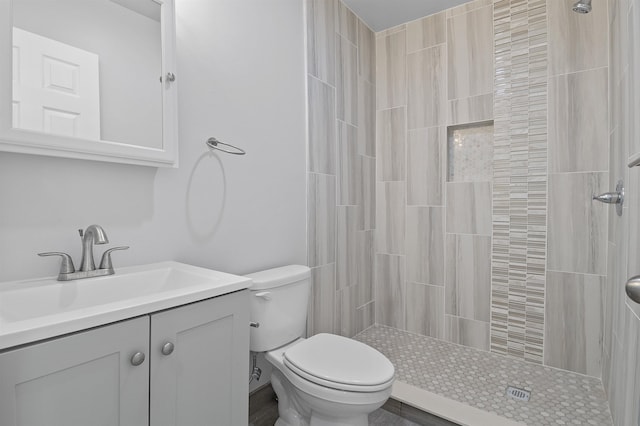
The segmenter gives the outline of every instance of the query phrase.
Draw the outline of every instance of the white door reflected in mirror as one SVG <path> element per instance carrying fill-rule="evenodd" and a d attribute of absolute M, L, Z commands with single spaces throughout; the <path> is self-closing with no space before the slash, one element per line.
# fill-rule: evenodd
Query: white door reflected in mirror
<path fill-rule="evenodd" d="M 100 140 L 99 56 L 93 53 L 14 27 L 13 32 L 13 59 L 14 63 L 13 88 L 13 127 L 22 129 L 95 140 Z"/>

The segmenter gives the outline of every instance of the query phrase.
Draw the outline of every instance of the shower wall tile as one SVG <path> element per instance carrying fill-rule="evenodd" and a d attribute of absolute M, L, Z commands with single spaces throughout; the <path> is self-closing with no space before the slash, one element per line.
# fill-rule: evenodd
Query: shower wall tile
<path fill-rule="evenodd" d="M 406 107 L 382 110 L 377 112 L 376 128 L 377 164 L 378 181 L 400 181 L 405 179 L 406 119 Z"/>
<path fill-rule="evenodd" d="M 635 315 L 629 309 L 625 309 L 626 314 L 625 331 L 625 336 L 623 339 L 623 346 L 624 360 L 623 364 L 618 367 L 623 372 L 624 378 L 624 384 L 620 384 L 620 388 L 625 389 L 618 394 L 623 395 L 624 401 L 622 413 L 619 417 L 622 418 L 622 424 L 637 424 L 640 419 L 640 412 L 638 409 L 638 400 L 640 400 L 640 370 L 637 366 L 640 361 L 640 319 Z"/>
<path fill-rule="evenodd" d="M 608 186 L 611 190 L 615 189 L 617 181 L 622 179 L 626 185 L 630 182 L 629 176 L 632 169 L 627 168 L 627 160 L 629 156 L 626 149 L 626 144 L 621 137 L 622 132 L 618 129 L 614 129 L 610 134 L 609 155 L 609 181 Z M 619 234 L 621 223 L 624 218 L 612 212 L 609 216 L 609 222 L 608 237 L 610 242 L 617 242 L 616 238 Z"/>
<path fill-rule="evenodd" d="M 335 89 L 313 77 L 308 77 L 309 113 L 308 131 L 309 149 L 309 167 L 311 172 L 330 174 L 335 174 L 336 141 L 335 106 Z"/>
<path fill-rule="evenodd" d="M 357 48 L 350 42 L 342 36 L 336 36 L 336 68 L 337 118 L 350 124 L 357 125 L 358 114 L 357 107 L 358 103 L 357 58 Z"/>
<path fill-rule="evenodd" d="M 375 70 L 376 64 L 375 60 L 376 44 L 375 35 L 368 26 L 359 20 L 358 25 L 358 35 L 359 75 L 367 81 L 371 83 L 375 83 Z"/>
<path fill-rule="evenodd" d="M 606 275 L 607 223 L 608 206 L 601 203 L 594 202 L 591 196 L 607 191 L 608 176 L 607 172 L 594 173 L 551 174 L 549 177 L 548 270 Z"/>
<path fill-rule="evenodd" d="M 609 36 L 609 46 L 608 46 L 610 58 L 609 64 L 611 77 L 610 84 L 614 85 L 620 82 L 622 75 L 630 62 L 633 62 L 633 55 L 626 56 L 630 43 L 629 22 L 627 18 L 627 14 L 622 9 L 628 10 L 628 1 L 611 1 L 610 14 L 609 18 L 611 22 Z M 612 102 L 620 99 L 620 95 L 612 98 Z M 627 3 L 627 7 L 622 3 Z"/>
<path fill-rule="evenodd" d="M 336 198 L 336 180 L 334 176 L 312 173 L 310 172 L 308 186 L 308 213 L 309 217 L 308 230 L 308 261 L 310 267 L 319 266 L 335 262 L 336 224 L 336 206 L 335 202 Z"/>
<path fill-rule="evenodd" d="M 357 306 L 360 307 L 366 304 L 369 304 L 374 301 L 374 274 L 375 256 L 374 231 L 357 231 L 357 248 L 358 252 L 357 267 L 357 288 Z"/>
<path fill-rule="evenodd" d="M 604 301 L 603 339 L 603 363 L 606 358 L 610 361 L 612 352 L 613 336 L 613 316 L 614 297 L 616 297 L 616 283 L 619 275 L 615 255 L 617 249 L 616 245 L 610 242 L 608 245 L 608 254 L 607 273 L 605 286 Z M 610 366 L 603 365 L 602 373 L 603 375 L 603 382 L 606 386 L 605 377 Z"/>
<path fill-rule="evenodd" d="M 376 76 L 377 98 L 377 109 L 383 109 L 396 107 L 406 105 L 406 30 L 402 29 L 387 36 L 376 38 Z"/>
<path fill-rule="evenodd" d="M 444 286 L 444 213 L 442 207 L 414 207 L 408 206 L 406 212 L 406 280 L 416 283 Z"/>
<path fill-rule="evenodd" d="M 407 119 L 409 129 L 421 128 L 442 125 L 446 124 L 446 94 L 445 90 L 446 82 L 446 52 L 443 44 L 407 55 L 408 94 Z"/>
<path fill-rule="evenodd" d="M 374 325 L 375 323 L 375 302 L 373 301 L 357 308 L 356 327 L 357 333 L 359 333 Z"/>
<path fill-rule="evenodd" d="M 356 304 L 357 294 L 357 287 L 347 287 L 337 291 L 336 296 L 336 326 L 335 333 L 347 337 L 353 337 L 358 332 L 357 327 L 357 308 Z"/>
<path fill-rule="evenodd" d="M 640 274 L 640 226 L 638 218 L 640 215 L 640 168 L 635 167 L 629 170 L 629 177 L 627 185 L 627 190 L 628 211 L 628 216 L 625 217 L 623 212 L 623 222 L 622 229 L 627 233 L 627 237 L 622 239 L 622 245 L 627 249 L 628 261 L 625 269 L 622 269 L 625 265 L 620 265 L 622 271 L 619 278 L 620 284 L 624 283 L 629 277 L 635 276 Z M 634 303 L 623 295 L 623 297 L 636 316 L 640 317 L 640 304 Z M 626 275 L 624 271 L 626 269 Z"/>
<path fill-rule="evenodd" d="M 335 289 L 335 264 L 331 263 L 323 266 L 311 268 L 311 277 L 312 287 L 309 302 L 309 309 L 307 327 L 307 332 L 308 336 L 319 333 L 332 333 L 334 330 L 334 311 Z"/>
<path fill-rule="evenodd" d="M 336 240 L 336 288 L 339 290 L 349 286 L 356 286 L 359 282 L 359 273 L 361 268 L 359 264 L 359 253 L 358 234 L 363 231 L 358 231 L 359 227 L 358 222 L 361 216 L 358 206 L 338 206 L 336 209 L 337 242 Z"/>
<path fill-rule="evenodd" d="M 447 18 L 449 18 L 468 13 L 468 12 L 487 6 L 491 6 L 495 0 L 474 0 L 452 8 L 446 10 Z"/>
<path fill-rule="evenodd" d="M 448 100 L 459 99 L 493 92 L 494 69 L 493 62 L 494 39 L 493 32 L 493 9 L 490 5 L 461 15 L 454 16 L 447 21 L 448 81 Z"/>
<path fill-rule="evenodd" d="M 491 235 L 492 230 L 491 215 L 491 184 L 488 182 L 473 182 L 469 183 L 446 183 L 447 194 L 446 199 L 446 229 L 448 233 L 472 234 Z"/>
<path fill-rule="evenodd" d="M 406 287 L 404 273 L 404 256 L 377 254 L 376 259 L 376 301 L 375 305 L 376 313 L 376 323 L 402 329 L 405 329 L 405 301 Z"/>
<path fill-rule="evenodd" d="M 360 191 L 361 193 L 362 208 L 361 210 L 362 216 L 360 223 L 362 226 L 362 230 L 370 230 L 376 228 L 376 159 L 374 158 L 364 156 L 360 156 L 362 176 L 361 181 L 362 187 Z"/>
<path fill-rule="evenodd" d="M 613 254 L 612 265 L 613 271 L 612 282 L 612 286 L 607 293 L 608 299 L 608 308 L 611 312 L 611 325 L 612 331 L 611 336 L 612 340 L 617 339 L 620 343 L 624 337 L 624 308 L 628 298 L 624 289 L 626 281 L 629 277 L 636 275 L 636 257 L 638 253 L 634 243 L 634 239 L 629 238 L 630 235 L 636 235 L 636 221 L 631 219 L 634 213 L 634 209 L 629 206 L 623 208 L 623 214 L 620 218 L 621 220 L 620 229 L 615 237 L 615 248 Z M 610 216 L 619 217 L 614 214 Z"/>
<path fill-rule="evenodd" d="M 376 239 L 377 253 L 392 254 L 404 254 L 405 246 L 405 224 L 406 194 L 404 182 L 385 182 L 377 184 L 376 199 Z"/>
<path fill-rule="evenodd" d="M 446 314 L 482 321 L 488 323 L 490 319 L 491 273 L 491 236 L 448 234 L 446 238 L 446 263 L 445 306 Z"/>
<path fill-rule="evenodd" d="M 490 330 L 489 323 L 467 319 L 449 315 L 445 315 L 445 334 L 444 339 L 450 342 L 459 344 L 470 347 L 476 348 L 481 350 L 488 351 L 490 347 Z"/>
<path fill-rule="evenodd" d="M 603 314 L 604 288 L 606 280 L 604 276 L 585 275 L 551 271 L 547 272 L 547 288 L 545 306 L 545 337 L 544 352 L 545 364 L 551 366 L 597 377 L 601 375 L 601 361 L 603 330 Z"/>
<path fill-rule="evenodd" d="M 376 140 L 376 120 L 375 97 L 375 86 L 361 76 L 358 80 L 358 116 L 357 120 L 358 124 L 358 152 L 363 155 L 374 157 L 376 156 L 375 148 Z"/>
<path fill-rule="evenodd" d="M 444 298 L 444 294 L 443 287 L 427 285 L 417 283 L 407 282 L 406 319 L 406 330 L 412 332 L 423 335 L 442 339 L 444 336 L 444 314 L 443 310 Z"/>
<path fill-rule="evenodd" d="M 637 76 L 640 74 L 640 48 L 640 4 L 635 0 L 630 10 L 628 18 L 628 26 L 630 33 L 628 46 L 626 51 L 629 58 L 629 67 L 628 71 L 630 92 L 628 92 L 629 96 L 629 117 L 637 117 L 640 112 L 640 83 Z M 633 120 L 629 119 L 629 123 L 631 135 L 629 139 L 630 145 L 630 151 L 635 154 L 640 153 L 640 120 L 636 119 Z"/>
<path fill-rule="evenodd" d="M 312 268 L 313 290 L 311 294 L 307 329 L 310 335 L 320 332 L 331 332 L 352 336 L 375 322 L 374 279 L 375 272 L 376 158 L 375 120 L 376 108 L 375 55 L 375 35 L 342 2 L 334 0 L 305 0 L 307 5 L 308 109 L 308 174 L 307 219 L 308 263 Z"/>
<path fill-rule="evenodd" d="M 307 0 L 307 66 L 309 74 L 331 85 L 335 85 L 335 20 L 336 0 Z M 309 105 L 314 105 L 311 101 Z"/>
<path fill-rule="evenodd" d="M 488 121 L 493 120 L 493 93 L 452 100 L 448 101 L 448 112 L 447 125 L 455 125 Z"/>
<path fill-rule="evenodd" d="M 360 217 L 359 208 L 355 206 L 337 206 L 337 213 L 336 283 L 336 288 L 340 290 L 350 286 L 357 287 L 356 304 L 360 306 L 373 301 L 374 231 L 360 231 L 357 223 Z"/>
<path fill-rule="evenodd" d="M 593 70 L 557 76 L 550 79 L 549 84 L 549 164 L 551 173 L 566 172 L 599 171 L 606 171 L 608 167 L 608 145 L 602 142 L 608 140 L 609 133 L 608 126 L 608 72 L 606 67 Z"/>
<path fill-rule="evenodd" d="M 412 53 L 416 51 L 442 44 L 446 42 L 446 12 L 442 12 L 433 14 L 421 19 L 410 22 L 406 25 L 407 33 L 407 53 Z"/>
<path fill-rule="evenodd" d="M 604 13 L 604 5 L 594 4 L 594 9 L 601 6 L 602 10 L 584 15 L 572 12 L 569 2 L 547 0 L 549 32 L 549 67 L 550 75 L 557 75 L 597 68 L 606 67 L 608 63 L 607 32 L 607 13 Z"/>
<path fill-rule="evenodd" d="M 446 127 L 435 127 L 426 129 L 409 130 L 407 140 L 407 205 L 443 206 L 444 181 L 446 154 Z"/>
<path fill-rule="evenodd" d="M 620 283 L 624 283 L 629 278 L 640 274 L 640 226 L 638 223 L 638 218 L 640 214 L 640 200 L 638 200 L 640 192 L 640 167 L 635 167 L 629 170 L 629 179 L 625 190 L 626 192 L 625 199 L 628 203 L 628 209 L 624 208 L 623 217 L 628 213 L 628 218 L 623 221 L 622 228 L 628 235 L 624 242 L 623 247 L 627 248 L 628 252 L 628 262 L 625 268 L 621 265 L 620 279 Z M 623 293 L 622 297 L 636 316 L 640 317 L 640 305 L 630 300 Z"/>
<path fill-rule="evenodd" d="M 358 18 L 350 9 L 346 7 L 342 1 L 338 1 L 336 9 L 336 32 L 343 37 L 356 46 L 358 46 Z"/>
<path fill-rule="evenodd" d="M 359 204 L 360 196 L 359 190 L 362 185 L 361 181 L 362 175 L 360 155 L 358 155 L 357 128 L 341 121 L 337 121 L 337 154 L 337 201 L 339 205 L 355 205 Z"/>
<path fill-rule="evenodd" d="M 406 24 L 402 24 L 375 33 L 376 40 L 377 39 L 379 39 L 387 37 L 401 32 L 405 32 L 406 30 Z"/>

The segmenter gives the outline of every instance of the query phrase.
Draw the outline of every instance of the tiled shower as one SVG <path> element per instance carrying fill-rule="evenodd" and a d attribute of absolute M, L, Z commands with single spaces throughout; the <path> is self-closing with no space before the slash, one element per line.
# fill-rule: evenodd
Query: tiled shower
<path fill-rule="evenodd" d="M 640 343 L 640 308 L 624 296 L 624 281 L 640 272 L 637 253 L 640 171 L 627 168 L 627 159 L 640 151 L 640 118 L 640 82 L 634 81 L 640 55 L 636 53 L 640 30 L 640 5 L 637 0 L 595 0 L 592 14 L 573 14 L 569 0 L 477 0 L 375 34 L 339 0 L 307 0 L 309 256 L 314 282 L 308 329 L 311 334 L 326 331 L 353 336 L 375 323 L 533 363 L 602 379 L 616 426 L 638 423 L 640 371 L 636 366 Z M 622 217 L 612 207 L 593 202 L 592 195 L 614 190 L 618 178 L 625 181 L 628 196 Z"/>

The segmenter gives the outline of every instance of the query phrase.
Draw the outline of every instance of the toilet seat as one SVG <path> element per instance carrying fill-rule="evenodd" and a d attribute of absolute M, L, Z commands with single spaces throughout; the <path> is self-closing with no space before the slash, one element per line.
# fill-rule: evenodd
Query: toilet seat
<path fill-rule="evenodd" d="M 283 355 L 284 365 L 295 374 L 315 384 L 335 389 L 354 392 L 375 392 L 389 388 L 394 379 L 394 367 L 386 357 L 376 350 L 360 342 L 340 336 L 322 333 L 311 337 L 287 348 Z"/>

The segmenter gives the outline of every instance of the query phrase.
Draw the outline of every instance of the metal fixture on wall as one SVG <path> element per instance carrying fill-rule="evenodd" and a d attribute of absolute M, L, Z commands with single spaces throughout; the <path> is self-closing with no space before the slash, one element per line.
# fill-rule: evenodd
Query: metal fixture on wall
<path fill-rule="evenodd" d="M 616 205 L 616 213 L 620 216 L 622 215 L 624 198 L 624 189 L 623 180 L 618 180 L 616 187 L 615 192 L 608 192 L 598 195 L 593 195 L 592 199 L 603 203 Z"/>
<path fill-rule="evenodd" d="M 632 277 L 626 282 L 625 286 L 625 290 L 628 297 L 636 303 L 640 303 L 640 275 Z"/>
<path fill-rule="evenodd" d="M 244 155 L 247 153 L 242 149 L 227 143 L 222 142 L 218 140 L 214 137 L 210 137 L 206 142 L 207 146 L 211 149 L 218 150 L 227 153 L 237 155 Z M 226 149 L 219 146 L 219 145 L 227 146 L 233 149 L 231 150 Z"/>
<path fill-rule="evenodd" d="M 582 14 L 586 14 L 590 12 L 591 12 L 592 8 L 591 4 L 591 0 L 579 0 L 573 5 L 572 10 L 575 12 Z"/>

